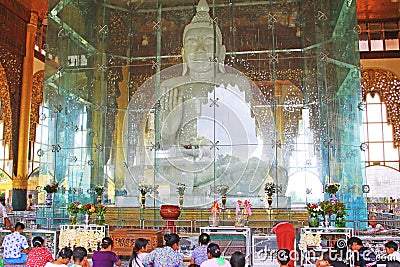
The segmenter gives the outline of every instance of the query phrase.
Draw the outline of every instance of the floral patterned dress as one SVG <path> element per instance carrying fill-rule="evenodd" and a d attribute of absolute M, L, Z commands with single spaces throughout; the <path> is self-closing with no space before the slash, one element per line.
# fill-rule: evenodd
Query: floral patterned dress
<path fill-rule="evenodd" d="M 183 267 L 184 265 L 183 259 L 181 255 L 176 251 L 170 247 L 168 246 L 164 246 L 166 247 L 158 248 L 154 249 L 143 261 L 143 266 L 146 267 Z"/>

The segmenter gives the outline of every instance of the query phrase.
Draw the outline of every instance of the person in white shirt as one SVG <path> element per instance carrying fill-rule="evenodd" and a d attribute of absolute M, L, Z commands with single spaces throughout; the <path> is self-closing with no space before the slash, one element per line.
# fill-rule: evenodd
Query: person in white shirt
<path fill-rule="evenodd" d="M 0 224 L 2 224 L 2 226 L 7 226 L 5 227 L 11 228 L 12 226 L 7 214 L 6 208 L 5 207 L 6 203 L 5 202 L 5 198 L 4 196 L 0 196 L 0 213 L 1 219 Z"/>
<path fill-rule="evenodd" d="M 369 225 L 367 229 L 367 232 L 378 232 L 384 230 L 384 227 L 380 224 L 377 222 L 377 220 L 376 216 L 373 216 L 373 215 L 369 217 Z"/>
<path fill-rule="evenodd" d="M 15 226 L 15 230 L 13 233 L 6 235 L 3 241 L 3 245 L 4 251 L 3 255 L 5 263 L 10 264 L 18 264 L 26 262 L 29 250 L 28 251 L 29 246 L 26 237 L 22 235 L 25 227 L 23 223 L 18 222 Z"/>
<path fill-rule="evenodd" d="M 392 241 L 387 241 L 389 242 L 385 243 L 385 248 L 387 255 L 387 261 L 396 261 L 400 263 L 400 253 L 398 250 L 398 245 L 396 242 Z"/>
<path fill-rule="evenodd" d="M 227 260 L 222 257 L 221 256 L 221 251 L 219 246 L 217 245 L 219 244 L 211 243 L 210 243 L 207 248 L 208 260 L 204 261 L 200 266 L 201 267 L 231 267 L 231 264 Z"/>

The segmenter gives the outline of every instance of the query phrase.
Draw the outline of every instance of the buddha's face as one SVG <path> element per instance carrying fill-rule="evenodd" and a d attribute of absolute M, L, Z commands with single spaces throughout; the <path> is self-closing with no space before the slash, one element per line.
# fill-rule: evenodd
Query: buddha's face
<path fill-rule="evenodd" d="M 209 27 L 203 27 L 201 28 L 191 29 L 186 32 L 183 43 L 184 43 L 183 52 L 184 61 L 187 63 L 190 70 L 196 72 L 204 72 L 208 71 L 212 68 L 213 64 L 212 64 L 214 57 L 218 57 L 219 61 L 224 54 L 225 49 L 222 45 L 220 40 L 214 38 L 214 33 L 213 28 Z M 214 56 L 214 42 L 217 41 L 215 46 L 216 52 Z"/>

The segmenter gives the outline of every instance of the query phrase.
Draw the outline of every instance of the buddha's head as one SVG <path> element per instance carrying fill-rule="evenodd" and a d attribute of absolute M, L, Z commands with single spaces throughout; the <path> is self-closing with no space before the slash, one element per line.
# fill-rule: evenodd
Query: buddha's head
<path fill-rule="evenodd" d="M 186 74 L 187 68 L 195 72 L 208 72 L 215 65 L 211 63 L 216 61 L 213 59 L 216 58 L 221 72 L 224 72 L 223 66 L 226 50 L 224 45 L 222 45 L 222 35 L 219 28 L 209 15 L 209 7 L 206 0 L 200 0 L 196 10 L 197 12 L 190 23 L 185 27 L 183 34 L 183 42 L 182 55 L 184 66 L 183 74 Z"/>

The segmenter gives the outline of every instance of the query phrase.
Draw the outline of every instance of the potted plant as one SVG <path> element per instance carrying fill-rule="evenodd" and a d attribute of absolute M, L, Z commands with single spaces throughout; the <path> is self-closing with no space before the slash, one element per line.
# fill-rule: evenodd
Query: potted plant
<path fill-rule="evenodd" d="M 209 222 L 210 226 L 215 227 L 219 226 L 219 215 L 221 211 L 217 200 L 214 200 L 214 201 L 210 209 L 211 215 L 209 219 Z"/>
<path fill-rule="evenodd" d="M 250 202 L 247 200 L 246 200 L 243 202 L 240 200 L 237 201 L 236 210 L 235 214 L 236 212 L 235 226 L 238 227 L 243 227 L 247 225 L 248 221 L 248 217 L 252 215 L 251 206 Z M 243 205 L 243 209 L 242 207 Z"/>
<path fill-rule="evenodd" d="M 179 202 L 180 206 L 183 206 L 184 199 L 184 195 L 186 188 L 186 184 L 180 183 L 178 183 L 177 186 L 177 191 L 179 195 Z"/>
<path fill-rule="evenodd" d="M 277 187 L 275 183 L 273 182 L 267 182 L 264 189 L 268 197 L 267 202 L 268 200 L 269 207 L 271 210 L 272 201 L 273 201 L 272 197 L 277 191 Z"/>
<path fill-rule="evenodd" d="M 67 207 L 67 211 L 70 215 L 69 220 L 71 225 L 72 224 L 76 224 L 78 223 L 77 216 L 80 211 L 82 208 L 82 204 L 79 202 L 71 202 Z"/>
<path fill-rule="evenodd" d="M 317 204 L 315 204 L 307 203 L 307 209 L 309 216 L 309 227 L 318 227 L 319 225 L 319 216 L 322 212 L 322 211 L 321 207 Z"/>
<path fill-rule="evenodd" d="M 107 208 L 105 206 L 101 205 L 97 205 L 95 211 L 97 215 L 96 220 L 96 224 L 100 225 L 104 225 L 105 223 L 105 214 L 107 210 Z"/>
<path fill-rule="evenodd" d="M 54 192 L 55 194 L 58 190 L 58 184 L 57 182 L 53 182 L 49 184 L 48 184 L 43 188 L 46 192 L 47 193 L 46 196 L 45 205 L 47 208 L 51 208 L 53 204 Z"/>

